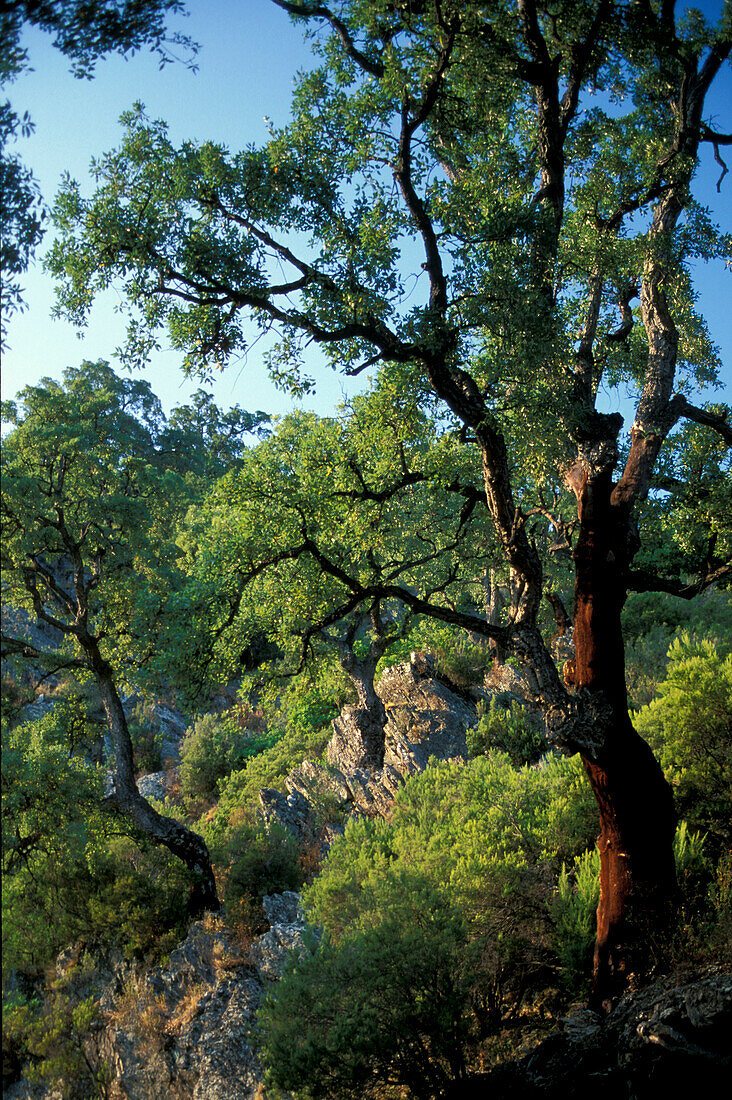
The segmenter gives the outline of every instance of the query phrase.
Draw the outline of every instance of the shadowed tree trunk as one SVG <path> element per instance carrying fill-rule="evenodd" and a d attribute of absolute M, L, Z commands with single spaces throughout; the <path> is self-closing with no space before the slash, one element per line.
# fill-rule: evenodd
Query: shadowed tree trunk
<path fill-rule="evenodd" d="M 135 780 L 132 745 L 126 717 L 109 664 L 102 657 L 94 639 L 87 635 L 78 639 L 87 656 L 99 689 L 114 750 L 114 791 L 109 801 L 122 812 L 151 840 L 168 848 L 194 874 L 194 883 L 188 907 L 190 916 L 197 916 L 206 911 L 217 911 L 220 907 L 209 852 L 205 841 L 196 833 L 177 821 L 159 814 L 140 793 Z"/>
<path fill-rule="evenodd" d="M 138 829 L 154 842 L 165 846 L 188 867 L 194 876 L 194 884 L 188 906 L 190 915 L 196 916 L 207 910 L 218 911 L 220 907 L 208 848 L 203 838 L 179 822 L 158 813 L 138 790 L 134 772 L 133 748 L 126 717 L 116 686 L 112 668 L 101 652 L 98 638 L 88 630 L 90 592 L 96 588 L 99 576 L 99 562 L 91 570 L 85 567 L 79 546 L 68 531 L 61 514 L 58 525 L 68 551 L 71 567 L 62 559 L 54 569 L 37 555 L 24 571 L 24 584 L 31 597 L 37 619 L 75 640 L 83 656 L 71 662 L 66 666 L 87 669 L 93 674 L 99 690 L 114 751 L 114 791 L 109 800 L 110 804 L 126 815 Z M 66 614 L 66 619 L 58 618 L 47 610 L 46 599 Z M 33 655 L 33 647 L 22 644 L 19 649 L 27 656 Z"/>
<path fill-rule="evenodd" d="M 383 768 L 385 749 L 385 729 L 387 718 L 386 709 L 375 688 L 374 682 L 377 664 L 389 645 L 404 633 L 408 620 L 405 616 L 396 633 L 387 633 L 378 599 L 366 615 L 354 617 L 344 636 L 337 638 L 323 630 L 320 635 L 337 649 L 341 666 L 347 674 L 355 689 L 357 697 L 357 706 L 348 708 L 348 724 L 357 730 L 360 743 L 360 757 L 354 761 L 356 766 L 372 769 Z M 356 654 L 355 647 L 358 635 L 368 632 L 367 651 L 362 657 Z"/>
<path fill-rule="evenodd" d="M 610 470 L 606 469 L 584 483 L 579 494 L 580 533 L 574 553 L 575 565 L 574 657 L 566 679 L 576 691 L 600 694 L 610 708 L 609 729 L 597 754 L 581 756 L 599 809 L 600 895 L 594 961 L 593 1006 L 598 1007 L 621 991 L 632 969 L 647 967 L 653 943 L 669 924 L 675 888 L 673 845 L 675 822 L 672 792 L 648 745 L 634 730 L 628 712 L 621 616 L 626 594 L 621 572 L 628 561 L 628 549 L 622 545 L 622 533 L 627 527 L 612 506 Z"/>

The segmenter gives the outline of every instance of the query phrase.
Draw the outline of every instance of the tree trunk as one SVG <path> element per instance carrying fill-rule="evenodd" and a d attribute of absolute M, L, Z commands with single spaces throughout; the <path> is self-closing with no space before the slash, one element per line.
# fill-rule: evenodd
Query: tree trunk
<path fill-rule="evenodd" d="M 359 766 L 378 770 L 383 767 L 385 751 L 385 729 L 387 717 L 386 710 L 382 701 L 375 690 L 374 679 L 378 657 L 373 655 L 359 660 L 352 652 L 341 657 L 341 662 L 356 690 L 358 702 L 356 711 L 351 717 L 357 726 L 360 733 L 363 746 L 363 754 Z"/>
<path fill-rule="evenodd" d="M 623 989 L 631 972 L 647 969 L 655 945 L 668 926 L 675 889 L 673 846 L 675 823 L 672 792 L 651 750 L 631 725 L 627 704 L 621 613 L 625 598 L 621 562 L 627 559 L 624 517 L 610 505 L 611 482 L 608 470 L 586 483 L 579 497 L 581 529 L 574 555 L 576 568 L 574 630 L 575 654 L 568 677 L 575 689 L 601 694 L 612 710 L 608 730 L 596 754 L 581 756 L 599 808 L 600 898 L 598 907 L 592 1004 L 600 1008 Z"/>
<path fill-rule="evenodd" d="M 206 843 L 200 836 L 180 823 L 158 813 L 139 792 L 134 776 L 133 751 L 126 717 L 114 681 L 110 666 L 102 657 L 92 638 L 88 647 L 81 643 L 87 651 L 100 692 L 115 753 L 114 792 L 113 801 L 143 833 L 156 843 L 166 846 L 174 855 L 182 860 L 195 877 L 194 884 L 189 901 L 189 914 L 196 917 L 206 911 L 218 911 L 220 907 L 210 856 Z"/>

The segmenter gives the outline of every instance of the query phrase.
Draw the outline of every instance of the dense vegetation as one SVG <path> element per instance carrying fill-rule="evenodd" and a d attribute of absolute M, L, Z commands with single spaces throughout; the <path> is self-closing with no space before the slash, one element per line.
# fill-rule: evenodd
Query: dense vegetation
<path fill-rule="evenodd" d="M 210 143 L 174 145 L 139 105 L 125 117 L 122 146 L 96 163 L 96 192 L 87 199 L 69 179 L 58 196 L 51 266 L 59 281 L 59 306 L 81 324 L 97 291 L 122 278 L 131 316 L 127 363 L 143 363 L 165 325 L 188 370 L 204 376 L 246 345 L 244 316 L 279 334 L 268 369 L 292 393 L 308 389 L 302 346 L 313 340 L 340 370 L 372 373 L 360 396 L 332 417 L 294 412 L 271 425 L 262 413 L 217 409 L 204 390 L 167 419 L 148 384 L 88 361 L 3 403 L 2 508 L 3 540 L 3 956 L 7 1059 L 79 1096 L 104 1095 L 106 1067 L 88 1053 L 99 1006 L 50 975 L 59 950 L 83 947 L 148 962 L 167 954 L 192 918 L 220 907 L 245 952 L 264 924 L 262 896 L 302 888 L 314 938 L 263 1003 L 258 1038 L 274 1086 L 324 1096 L 411 1094 L 426 1100 L 543 1032 L 576 997 L 603 1009 L 630 981 L 679 963 L 727 960 L 732 919 L 732 663 L 730 426 L 724 405 L 693 406 L 687 394 L 716 382 L 719 358 L 695 303 L 691 272 L 696 258 L 729 258 L 729 243 L 691 196 L 701 143 L 724 140 L 704 120 L 704 98 L 732 46 L 729 6 L 716 29 L 694 12 L 676 21 L 673 5 L 533 2 L 303 5 L 276 0 L 293 15 L 323 26 L 319 67 L 298 82 L 291 126 L 237 155 Z M 259 790 L 283 790 L 288 772 L 308 758 L 325 766 L 332 719 L 349 710 L 354 768 L 382 767 L 388 714 L 377 690 L 379 673 L 414 652 L 428 653 L 441 678 L 467 697 L 502 678 L 523 684 L 522 697 L 492 688 L 468 736 L 469 760 L 432 763 L 401 788 L 389 818 L 343 820 L 343 808 L 323 793 L 307 832 L 298 836 L 262 818 Z M 188 725 L 177 769 L 153 716 L 162 702 L 184 711 Z M 602 381 L 626 386 L 637 404 L 631 430 L 597 404 Z M 163 40 L 158 22 L 151 37 L 103 38 L 86 56 Z M 428 294 L 417 302 L 404 289 L 416 243 Z M 139 778 L 164 772 L 166 801 L 142 793 Z M 31 208 L 18 256 L 28 256 L 36 236 Z M 178 4 L 147 4 L 157 19 Z"/>
<path fill-rule="evenodd" d="M 537 711 L 500 692 L 488 700 L 468 736 L 469 762 L 433 765 L 401 788 L 390 821 L 354 819 L 321 866 L 319 828 L 342 821 L 340 808 L 324 797 L 310 835 L 297 837 L 261 819 L 259 790 L 282 789 L 288 773 L 305 759 L 322 760 L 333 716 L 358 696 L 343 653 L 366 654 L 379 638 L 361 619 L 307 636 L 333 596 L 311 567 L 287 555 L 287 525 L 281 524 L 276 580 L 262 569 L 264 588 L 242 585 L 234 563 L 247 567 L 243 539 L 273 541 L 241 508 L 260 508 L 257 487 L 274 456 L 290 460 L 290 495 L 272 506 L 302 517 L 310 492 L 332 556 L 364 554 L 367 569 L 390 559 L 399 501 L 389 494 L 389 524 L 381 540 L 378 509 L 363 526 L 371 541 L 363 542 L 336 474 L 329 490 L 318 475 L 322 441 L 357 435 L 373 396 L 330 420 L 286 418 L 262 441 L 245 448 L 235 440 L 262 423 L 235 410 L 227 416 L 240 434 L 213 431 L 222 416 L 203 396 L 165 421 L 145 382 L 124 383 L 104 364 L 85 364 L 57 382 L 26 390 L 6 413 L 19 425 L 4 445 L 6 665 L 3 683 L 3 969 L 11 980 L 5 1041 L 10 1061 L 33 1052 L 40 1077 L 86 1081 L 87 1096 L 102 1085 L 76 1064 L 98 1013 L 94 999 L 51 986 L 42 999 L 43 975 L 59 951 L 77 942 L 138 959 L 160 959 L 184 936 L 196 877 L 109 799 L 107 722 L 93 674 L 74 654 L 68 633 L 30 629 L 38 600 L 12 550 L 22 532 L 19 509 L 39 510 L 30 488 L 50 475 L 40 441 L 86 484 L 94 463 L 108 495 L 92 482 L 94 506 L 103 504 L 104 526 L 70 480 L 63 485 L 66 506 L 86 515 L 110 549 L 100 557 L 109 580 L 91 589 L 90 626 L 105 624 L 102 643 L 125 700 L 135 772 L 167 770 L 180 777 L 161 812 L 195 831 L 210 852 L 228 924 L 244 945 L 266 928 L 260 901 L 266 893 L 304 888 L 306 911 L 319 937 L 271 994 L 261 1013 L 262 1045 L 274 1083 L 290 1089 L 307 1079 L 312 1095 L 358 1095 L 365 1078 L 378 1090 L 396 1082 L 425 1097 L 546 1029 L 561 1007 L 587 991 L 598 897 L 597 810 L 578 758 L 547 752 L 546 730 Z M 670 596 L 637 595 L 625 609 L 630 692 L 644 702 L 633 718 L 662 762 L 683 818 L 676 840 L 680 916 L 670 939 L 645 943 L 657 966 L 722 958 L 729 925 L 732 680 L 732 605 L 726 592 L 711 590 L 692 603 Z M 488 647 L 458 629 L 383 603 L 380 610 L 388 639 L 373 674 L 419 650 L 432 652 L 439 674 L 460 691 L 479 684 L 495 664 Z M 406 556 L 397 568 L 418 570 L 436 590 L 470 599 L 469 553 L 462 574 L 450 568 L 454 539 L 442 554 L 438 529 L 424 562 Z M 176 701 L 191 716 L 178 770 L 171 772 L 155 729 L 155 698 Z M 444 530 L 460 523 L 466 495 L 423 478 L 405 516 L 441 501 Z M 116 400 L 145 419 L 115 421 L 104 460 L 83 429 L 84 419 L 112 415 Z M 239 690 L 226 709 L 202 710 L 203 688 L 229 678 Z M 458 443 L 441 439 L 442 470 L 461 468 Z M 163 539 L 153 503 L 165 499 L 166 515 L 179 517 Z M 463 516 L 463 545 L 490 536 Z M 434 455 L 420 430 L 414 455 Z M 60 565 L 46 590 L 53 594 L 64 580 Z M 41 564 L 49 571 L 54 545 L 46 542 Z M 385 479 L 393 476 L 386 448 L 381 454 Z M 186 445 L 186 476 L 176 472 Z M 278 605 L 277 587 L 293 599 Z"/>

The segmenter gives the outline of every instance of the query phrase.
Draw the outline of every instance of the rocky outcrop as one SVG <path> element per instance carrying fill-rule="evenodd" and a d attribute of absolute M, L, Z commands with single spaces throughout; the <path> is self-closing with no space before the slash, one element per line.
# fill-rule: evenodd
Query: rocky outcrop
<path fill-rule="evenodd" d="M 732 974 L 716 972 L 682 978 L 665 978 L 625 996 L 604 1020 L 586 1009 L 580 1009 L 563 1022 L 562 1029 L 538 1045 L 529 1055 L 517 1062 L 509 1063 L 470 1081 L 454 1093 L 455 1100 L 481 1099 L 491 1096 L 509 1096 L 514 1100 L 587 1100 L 656 1100 L 661 1096 L 706 1097 L 727 1095 L 732 1074 Z"/>
<path fill-rule="evenodd" d="M 278 979 L 291 952 L 303 949 L 306 929 L 298 894 L 289 892 L 265 898 L 263 903 L 271 928 L 246 948 L 236 941 L 220 920 L 211 917 L 192 925 L 185 941 L 172 953 L 167 963 L 139 976 L 127 974 L 110 983 L 100 1001 L 110 1020 L 106 1030 L 106 1057 L 114 1073 L 113 1094 L 116 1100 L 155 1100 L 172 1097 L 176 1100 L 252 1100 L 263 1095 L 261 1083 L 263 1069 L 251 1040 L 254 1018 L 267 984 Z"/>
<path fill-rule="evenodd" d="M 94 993 L 101 1010 L 100 1024 L 87 1042 L 94 1044 L 94 1057 L 106 1063 L 111 1075 L 108 1100 L 261 1100 L 265 1096 L 262 1084 L 263 1068 L 251 1040 L 256 1011 L 269 984 L 280 977 L 290 953 L 304 950 L 307 932 L 298 894 L 288 891 L 262 900 L 271 928 L 248 945 L 239 944 L 219 919 L 211 917 L 192 924 L 185 939 L 164 964 L 145 971 L 123 958 L 110 959 L 102 952 L 96 954 L 94 968 L 86 974 L 82 996 Z M 16 1100 L 51 1100 L 54 1091 L 22 1080 L 8 1085 L 4 1094 Z M 57 979 L 78 965 L 80 946 L 61 954 L 57 961 Z"/>
<path fill-rule="evenodd" d="M 359 766 L 364 754 L 358 708 L 348 705 L 332 724 L 333 734 L 326 750 L 327 766 L 307 760 L 292 771 L 286 779 L 288 796 L 269 789 L 260 792 L 261 812 L 267 821 L 275 821 L 299 837 L 325 832 L 324 852 L 334 831 L 333 821 L 340 823 L 354 813 L 369 817 L 389 816 L 398 788 L 406 778 L 423 770 L 431 757 L 442 760 L 467 757 L 466 732 L 477 720 L 477 705 L 439 677 L 430 655 L 412 654 L 411 660 L 386 670 L 375 687 L 387 712 L 384 765 L 373 770 Z"/>
<path fill-rule="evenodd" d="M 250 958 L 261 980 L 266 981 L 278 981 L 281 977 L 285 966 L 292 953 L 301 953 L 305 947 L 306 927 L 299 895 L 290 891 L 286 891 L 281 894 L 264 897 L 263 902 L 265 912 L 270 923 L 270 929 L 258 938 L 253 945 L 250 952 Z"/>

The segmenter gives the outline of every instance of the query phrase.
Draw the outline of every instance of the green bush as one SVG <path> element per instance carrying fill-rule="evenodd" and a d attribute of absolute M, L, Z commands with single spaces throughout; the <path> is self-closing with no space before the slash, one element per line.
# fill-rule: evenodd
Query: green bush
<path fill-rule="evenodd" d="M 623 614 L 623 627 L 626 644 L 626 680 L 631 705 L 636 709 L 648 705 L 653 699 L 666 673 L 669 648 L 675 637 L 684 632 L 701 636 L 716 635 L 721 656 L 726 656 L 732 648 L 732 598 L 729 592 L 710 589 L 692 601 L 660 593 L 630 593 Z"/>
<path fill-rule="evenodd" d="M 128 723 L 131 741 L 133 746 L 135 766 L 137 771 L 152 773 L 160 771 L 163 766 L 162 751 L 162 733 L 156 726 L 153 717 L 153 708 L 148 704 L 140 703 L 133 710 Z"/>
<path fill-rule="evenodd" d="M 213 838 L 220 837 L 232 826 L 237 825 L 253 805 L 257 804 L 259 791 L 264 788 L 273 788 L 285 792 L 285 779 L 289 773 L 306 759 L 316 759 L 321 756 L 331 735 L 331 730 L 291 728 L 274 744 L 249 760 L 244 768 L 233 773 L 220 783 L 220 794 L 215 814 L 209 830 Z"/>
<path fill-rule="evenodd" d="M 216 797 L 220 782 L 233 772 L 245 766 L 248 760 L 271 745 L 278 734 L 250 728 L 240 724 L 235 710 L 223 716 L 210 714 L 199 717 L 187 732 L 181 745 L 181 790 L 187 800 L 212 800 Z"/>
<path fill-rule="evenodd" d="M 466 1010 L 468 991 L 463 956 L 468 932 L 461 916 L 423 876 L 406 871 L 388 876 L 380 885 L 379 906 L 367 925 L 338 938 L 327 937 L 302 958 L 295 961 L 265 1001 L 258 1018 L 269 1083 L 281 1088 L 299 1090 L 306 1081 L 309 1097 L 377 1095 L 379 1086 L 387 1083 L 404 1085 L 412 1096 L 427 1098 L 443 1095 L 446 1085 L 464 1075 L 466 1044 L 469 1032 Z"/>
<path fill-rule="evenodd" d="M 107 944 L 121 947 L 126 957 L 158 958 L 168 953 L 185 936 L 188 916 L 188 903 L 194 882 L 192 873 L 168 849 L 143 840 L 139 844 L 129 837 L 116 837 L 88 856 L 93 876 L 92 890 L 87 902 L 87 932 Z"/>
<path fill-rule="evenodd" d="M 108 1096 L 112 1077 L 110 1068 L 101 1051 L 95 1026 L 101 1016 L 97 999 L 93 996 L 81 998 L 64 989 L 60 983 L 55 983 L 45 998 L 30 1001 L 20 997 L 7 998 L 3 1003 L 3 1052 L 11 1055 L 18 1070 L 25 1062 L 24 1075 L 31 1084 L 45 1085 L 55 1095 L 67 1100 L 102 1100 Z"/>
<path fill-rule="evenodd" d="M 87 850 L 97 837 L 100 844 L 111 823 L 101 809 L 104 787 L 104 771 L 75 756 L 69 757 L 69 732 L 64 722 L 64 709 L 55 708 L 40 719 L 2 731 L 3 938 L 3 967 L 42 967 L 55 953 L 76 937 L 87 916 L 86 903 L 95 885 L 87 861 Z"/>
<path fill-rule="evenodd" d="M 460 1076 L 477 1043 L 499 1033 L 504 1021 L 547 980 L 554 959 L 549 905 L 560 859 L 573 859 L 596 833 L 596 812 L 589 814 L 587 799 L 595 806 L 578 760 L 547 756 L 538 767 L 515 767 L 507 755 L 494 750 L 466 764 L 435 762 L 399 789 L 391 820 L 350 819 L 344 835 L 334 842 L 319 876 L 302 892 L 309 920 L 323 930 L 323 939 L 273 991 L 262 1014 L 264 1043 L 274 1082 L 281 1088 L 299 1087 L 305 1080 L 312 1096 L 363 1096 L 365 1079 L 377 1090 L 392 1075 L 415 1096 L 434 1097 Z"/>
<path fill-rule="evenodd" d="M 708 829 L 722 838 L 729 839 L 732 811 L 732 655 L 724 656 L 722 647 L 714 640 L 696 638 L 685 633 L 676 638 L 669 649 L 667 675 L 660 685 L 657 698 L 634 715 L 634 724 L 656 753 L 673 788 L 680 813 L 693 825 Z"/>
<path fill-rule="evenodd" d="M 227 909 L 245 897 L 260 899 L 268 894 L 300 889 L 302 881 L 297 840 L 285 829 L 274 824 L 268 825 L 260 821 L 240 824 L 230 835 L 224 852 L 216 853 L 226 856 L 227 867 L 224 902 Z"/>
<path fill-rule="evenodd" d="M 592 955 L 596 929 L 596 915 L 600 890 L 600 857 L 597 849 L 593 848 L 576 856 L 570 865 L 563 865 L 550 909 L 554 927 L 555 946 L 560 968 L 562 984 L 573 990 L 580 988 L 586 980 Z M 704 851 L 704 838 L 701 833 L 689 830 L 687 822 L 681 821 L 677 827 L 674 839 L 674 854 L 677 878 L 680 886 L 679 924 L 694 918 L 701 906 L 701 894 L 706 891 L 709 880 L 709 863 Z M 684 936 L 684 928 L 680 926 L 676 931 Z"/>
<path fill-rule="evenodd" d="M 81 937 L 92 937 L 123 946 L 130 953 L 162 952 L 183 931 L 192 878 L 181 862 L 165 849 L 119 834 L 125 820 L 104 810 L 105 771 L 75 756 L 69 757 L 68 730 L 58 723 L 65 710 L 55 708 L 41 719 L 3 732 L 3 967 L 29 968 L 46 966 L 60 950 Z"/>
<path fill-rule="evenodd" d="M 531 715 L 518 701 L 494 696 L 480 715 L 477 725 L 467 732 L 468 751 L 473 757 L 485 754 L 493 749 L 505 752 L 515 766 L 536 763 L 548 750 L 541 720 Z"/>
<path fill-rule="evenodd" d="M 554 926 L 555 942 L 562 983 L 572 989 L 578 988 L 587 978 L 592 957 L 596 928 L 596 913 L 599 900 L 599 880 L 600 862 L 599 853 L 596 848 L 575 857 L 570 868 L 564 865 L 560 875 L 555 896 L 550 907 Z"/>

